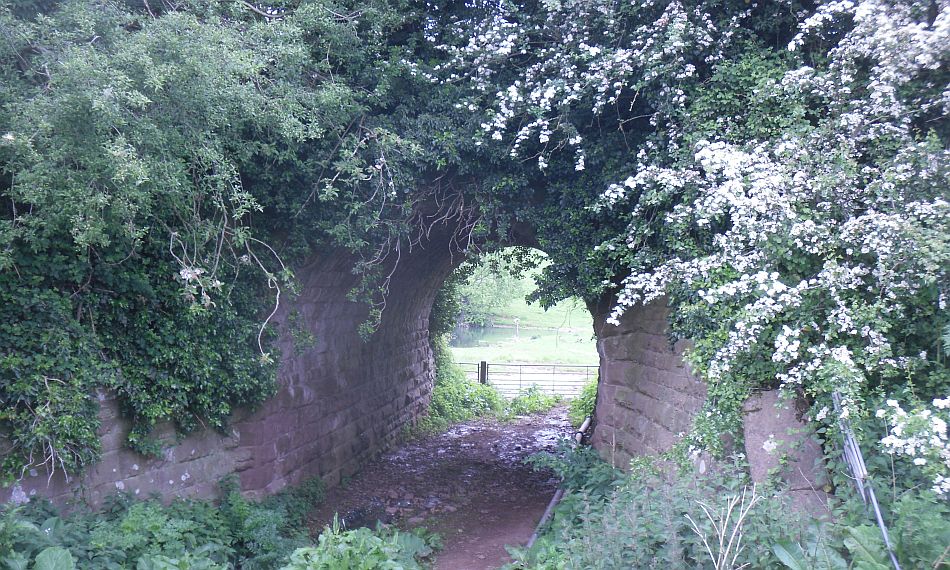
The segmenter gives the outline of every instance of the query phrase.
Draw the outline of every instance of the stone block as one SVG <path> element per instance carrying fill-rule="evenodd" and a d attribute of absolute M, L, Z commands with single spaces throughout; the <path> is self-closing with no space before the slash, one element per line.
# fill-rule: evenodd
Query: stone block
<path fill-rule="evenodd" d="M 798 402 L 782 400 L 778 390 L 772 390 L 751 396 L 744 406 L 744 421 L 743 425 L 746 453 L 753 481 L 762 482 L 774 475 L 783 479 L 793 491 L 821 492 L 829 480 L 824 467 L 822 449 L 808 425 L 801 419 L 797 410 Z M 796 505 L 801 508 L 810 509 L 811 502 L 804 501 Z"/>

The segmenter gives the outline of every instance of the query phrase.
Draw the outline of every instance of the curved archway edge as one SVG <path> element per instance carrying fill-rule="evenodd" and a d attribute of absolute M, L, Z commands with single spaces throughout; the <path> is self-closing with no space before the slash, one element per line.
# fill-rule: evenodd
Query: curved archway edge
<path fill-rule="evenodd" d="M 235 412 L 230 433 L 198 432 L 178 440 L 171 425 L 156 426 L 155 433 L 168 444 L 161 458 L 146 459 L 123 446 L 130 425 L 119 415 L 117 402 L 108 394 L 99 394 L 103 459 L 76 479 L 33 472 L 8 489 L 0 489 L 0 501 L 21 501 L 38 494 L 61 504 L 77 498 L 95 505 L 117 490 L 139 495 L 214 497 L 221 478 L 236 473 L 245 495 L 263 496 L 319 475 L 332 487 L 392 445 L 402 431 L 426 410 L 435 376 L 428 329 L 429 314 L 438 288 L 462 259 L 446 247 L 447 235 L 430 235 L 428 240 L 402 256 L 390 283 L 388 301 L 378 331 L 366 342 L 359 337 L 358 327 L 368 316 L 367 306 L 346 299 L 359 278 L 351 271 L 356 260 L 343 250 L 317 256 L 297 271 L 302 291 L 292 304 L 281 307 L 275 321 L 282 332 L 280 343 L 283 356 L 277 393 L 257 410 Z M 637 307 L 628 312 L 619 327 L 605 324 L 609 301 L 589 307 L 600 360 L 601 376 L 593 441 L 604 457 L 619 466 L 626 466 L 632 456 L 666 450 L 689 425 L 705 399 L 705 386 L 692 375 L 681 359 L 682 346 L 670 347 L 666 338 L 666 306 Z M 297 351 L 287 325 L 291 315 L 316 339 L 312 346 Z M 515 245 L 536 245 L 530 237 Z"/>

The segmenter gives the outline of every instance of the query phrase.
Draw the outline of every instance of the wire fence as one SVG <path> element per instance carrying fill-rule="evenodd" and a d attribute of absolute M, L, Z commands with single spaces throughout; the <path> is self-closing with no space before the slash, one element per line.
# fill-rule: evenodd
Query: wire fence
<path fill-rule="evenodd" d="M 469 379 L 493 385 L 505 398 L 513 398 L 532 386 L 537 386 L 541 392 L 551 395 L 558 395 L 569 399 L 579 395 L 584 385 L 596 377 L 600 367 L 596 365 L 551 364 L 513 364 L 491 363 L 483 361 L 478 363 L 468 362 L 458 363 Z"/>

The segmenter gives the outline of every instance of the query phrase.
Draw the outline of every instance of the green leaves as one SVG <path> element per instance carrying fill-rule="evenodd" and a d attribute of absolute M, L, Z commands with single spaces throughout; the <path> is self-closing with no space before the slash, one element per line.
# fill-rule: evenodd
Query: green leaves
<path fill-rule="evenodd" d="M 262 321 L 271 310 L 260 290 L 276 275 L 288 286 L 291 275 L 267 240 L 266 226 L 279 227 L 282 211 L 261 212 L 272 189 L 284 187 L 269 170 L 311 155 L 332 164 L 335 138 L 362 108 L 352 84 L 325 69 L 326 51 L 314 58 L 310 52 L 318 29 L 336 50 L 360 44 L 359 30 L 335 20 L 322 5 L 310 5 L 278 21 L 265 22 L 250 14 L 234 16 L 227 4 L 190 4 L 152 16 L 140 7 L 67 1 L 44 6 L 44 14 L 0 9 L 0 28 L 9 40 L 0 50 L 0 125 L 0 271 L 0 401 L 4 405 L 0 422 L 14 446 L 3 458 L 4 474 L 20 474 L 31 457 L 46 457 L 60 467 L 75 471 L 98 455 L 94 390 L 114 389 L 136 424 L 132 442 L 139 450 L 156 450 L 146 436 L 153 423 L 172 418 L 186 431 L 202 424 L 223 428 L 233 407 L 257 403 L 272 393 L 276 368 L 269 328 L 257 344 Z M 289 184 L 285 199 L 308 184 Z"/>
<path fill-rule="evenodd" d="M 58 547 L 51 547 L 43 550 L 36 556 L 32 570 L 73 570 L 76 566 L 73 558 L 69 551 L 64 548 Z"/>
<path fill-rule="evenodd" d="M 334 527 L 324 529 L 320 536 L 318 546 L 298 549 L 291 555 L 289 563 L 280 570 L 374 570 L 378 569 L 399 570 L 422 570 L 421 561 L 432 554 L 433 550 L 428 541 L 421 537 L 411 533 L 391 532 L 374 532 L 366 527 L 345 531 L 341 530 L 335 521 Z"/>
<path fill-rule="evenodd" d="M 323 483 L 318 477 L 298 487 L 285 490 L 258 504 L 244 499 L 230 482 L 222 483 L 223 502 L 177 500 L 166 506 L 154 500 L 138 502 L 129 493 L 109 497 L 102 511 L 92 512 L 80 508 L 60 517 L 49 503 L 35 501 L 21 507 L 0 506 L 0 570 L 42 568 L 65 569 L 77 568 L 108 568 L 164 570 L 220 570 L 236 567 L 272 570 L 285 561 L 294 549 L 308 544 L 305 517 L 323 498 Z"/>
<path fill-rule="evenodd" d="M 848 528 L 848 536 L 844 539 L 844 543 L 854 559 L 854 567 L 858 570 L 886 570 L 891 568 L 880 532 L 878 528 L 866 525 Z"/>

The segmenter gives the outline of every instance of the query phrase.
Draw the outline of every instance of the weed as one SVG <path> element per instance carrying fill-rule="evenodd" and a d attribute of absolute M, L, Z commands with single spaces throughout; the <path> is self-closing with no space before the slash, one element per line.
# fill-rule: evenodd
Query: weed
<path fill-rule="evenodd" d="M 433 554 L 439 538 L 435 535 L 427 535 L 414 532 L 401 532 L 386 528 L 380 528 L 374 531 L 364 527 L 350 530 L 342 530 L 336 518 L 332 527 L 326 528 L 319 538 L 317 546 L 298 549 L 290 557 L 289 563 L 281 570 L 369 570 L 381 568 L 388 568 L 410 570 L 423 570 L 421 562 Z"/>
<path fill-rule="evenodd" d="M 214 570 L 235 567 L 251 570 L 276 568 L 285 562 L 294 550 L 309 543 L 304 516 L 323 499 L 323 481 L 315 479 L 271 497 L 260 503 L 251 502 L 240 495 L 236 481 L 227 479 L 222 482 L 222 501 L 218 506 L 208 501 L 177 500 L 166 506 L 155 500 L 137 501 L 127 494 L 118 494 L 108 498 L 100 512 L 79 510 L 64 518 L 47 502 L 32 502 L 22 507 L 0 507 L 0 570 L 27 568 L 46 568 L 57 570 L 72 568 L 164 570 Z M 45 560 L 54 566 L 43 566 Z"/>
<path fill-rule="evenodd" d="M 569 421 L 575 428 L 580 427 L 586 417 L 593 416 L 594 408 L 596 403 L 598 382 L 598 378 L 594 377 L 587 383 L 583 387 L 579 395 L 570 402 L 568 414 Z"/>
<path fill-rule="evenodd" d="M 445 336 L 432 339 L 432 345 L 436 367 L 436 378 L 428 414 L 419 420 L 415 427 L 408 432 L 410 436 L 420 434 L 441 432 L 453 424 L 486 415 L 496 415 L 501 413 L 504 406 L 502 397 L 493 387 L 473 382 L 467 379 L 463 370 L 453 361 Z"/>
<path fill-rule="evenodd" d="M 533 385 L 528 388 L 522 390 L 517 397 L 508 402 L 503 415 L 507 418 L 528 415 L 544 412 L 549 410 L 558 404 L 561 400 L 560 396 L 554 395 L 546 395 L 537 385 Z"/>

